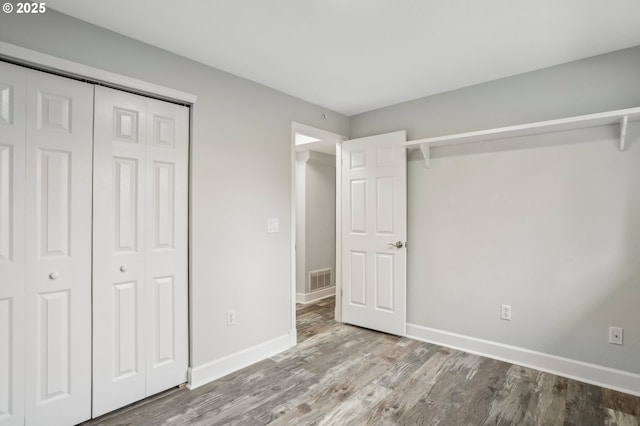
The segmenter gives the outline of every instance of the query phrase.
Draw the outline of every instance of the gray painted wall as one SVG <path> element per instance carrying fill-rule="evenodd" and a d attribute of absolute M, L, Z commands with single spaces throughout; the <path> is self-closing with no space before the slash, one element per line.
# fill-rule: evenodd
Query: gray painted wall
<path fill-rule="evenodd" d="M 640 373 L 640 261 L 640 125 L 633 124 L 629 136 L 632 145 L 622 154 L 616 147 L 620 129 L 613 126 L 465 146 L 433 149 L 432 169 L 426 169 L 418 152 L 411 154 L 408 169 L 408 322 L 419 325 L 633 372 Z M 640 48 L 633 48 L 388 107 L 351 118 L 351 136 L 356 137 L 407 129 L 409 140 L 622 108 L 640 106 Z M 609 325 L 625 327 L 625 343 L 622 347 L 609 344 L 607 334 Z M 513 319 L 509 323 L 498 318 L 501 303 L 513 305 Z"/>
<path fill-rule="evenodd" d="M 408 140 L 526 123 L 571 116 L 640 106 L 640 46 L 557 66 L 419 99 L 376 110 L 351 117 L 351 137 L 356 138 L 398 130 L 407 130 Z"/>
<path fill-rule="evenodd" d="M 191 219 L 190 277 L 191 281 L 191 355 L 194 367 L 284 335 L 290 332 L 292 315 L 291 282 L 291 120 L 342 134 L 349 134 L 348 118 L 268 88 L 49 10 L 43 15 L 0 15 L 0 40 L 73 61 L 195 94 L 199 99 L 193 110 L 190 211 Z M 280 233 L 266 234 L 268 217 L 280 217 Z M 237 326 L 226 327 L 226 311 L 230 309 L 236 309 Z M 327 113 L 328 120 L 322 120 L 322 113 Z"/>

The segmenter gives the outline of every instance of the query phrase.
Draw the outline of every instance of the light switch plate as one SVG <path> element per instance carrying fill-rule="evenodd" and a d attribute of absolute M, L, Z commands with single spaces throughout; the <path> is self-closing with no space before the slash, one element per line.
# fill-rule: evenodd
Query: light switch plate
<path fill-rule="evenodd" d="M 235 310 L 229 310 L 227 313 L 227 326 L 231 326 L 236 324 L 237 323 Z"/>
<path fill-rule="evenodd" d="M 278 233 L 279 231 L 279 218 L 268 218 L 267 223 L 267 232 L 270 233 Z"/>

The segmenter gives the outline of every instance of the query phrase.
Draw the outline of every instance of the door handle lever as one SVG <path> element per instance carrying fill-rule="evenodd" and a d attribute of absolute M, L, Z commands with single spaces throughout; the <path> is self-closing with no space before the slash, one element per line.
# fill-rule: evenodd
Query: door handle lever
<path fill-rule="evenodd" d="M 402 241 L 398 241 L 395 243 L 388 243 L 387 245 L 391 247 L 397 248 L 399 249 L 404 247 L 404 245 Z"/>

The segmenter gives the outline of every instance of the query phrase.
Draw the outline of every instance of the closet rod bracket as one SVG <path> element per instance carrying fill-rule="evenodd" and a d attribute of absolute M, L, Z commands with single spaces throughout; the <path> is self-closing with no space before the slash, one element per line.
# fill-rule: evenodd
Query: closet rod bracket
<path fill-rule="evenodd" d="M 619 149 L 620 151 L 624 151 L 626 146 L 626 137 L 628 120 L 628 116 L 624 115 L 621 119 L 620 124 L 620 140 Z"/>
<path fill-rule="evenodd" d="M 420 144 L 420 149 L 424 158 L 425 166 L 427 169 L 431 169 L 430 160 L 430 146 L 427 144 Z"/>

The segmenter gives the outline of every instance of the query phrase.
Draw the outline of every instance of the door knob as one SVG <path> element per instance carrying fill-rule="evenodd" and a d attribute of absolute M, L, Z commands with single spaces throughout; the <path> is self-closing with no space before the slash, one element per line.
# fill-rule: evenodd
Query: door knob
<path fill-rule="evenodd" d="M 128 269 L 128 265 L 125 264 L 121 266 L 120 269 L 121 272 L 126 272 Z"/>
<path fill-rule="evenodd" d="M 402 249 L 404 245 L 402 241 L 398 241 L 395 243 L 388 243 L 388 246 L 400 249 L 401 247 Z"/>
<path fill-rule="evenodd" d="M 49 278 L 52 280 L 56 280 L 59 276 L 58 272 L 53 272 L 49 274 Z"/>

